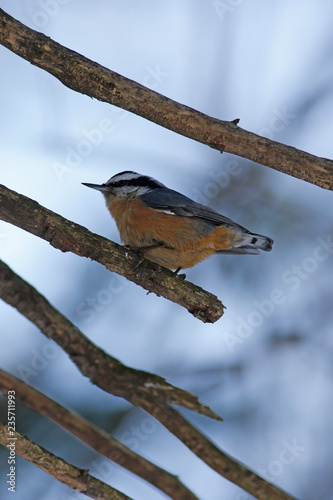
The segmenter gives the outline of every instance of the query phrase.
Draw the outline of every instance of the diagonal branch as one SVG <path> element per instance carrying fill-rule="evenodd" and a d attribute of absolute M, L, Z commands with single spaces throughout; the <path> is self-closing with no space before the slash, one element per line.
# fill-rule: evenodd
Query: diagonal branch
<path fill-rule="evenodd" d="M 49 338 L 56 342 L 61 348 L 65 350 L 81 372 L 90 379 L 92 383 L 98 386 L 107 392 L 126 399 L 134 393 L 143 399 L 148 395 L 160 400 L 174 403 L 215 419 L 222 420 L 211 409 L 199 402 L 196 396 L 170 384 L 162 377 L 143 371 L 130 368 L 123 364 L 118 360 L 110 356 L 90 341 L 83 333 L 55 308 L 35 289 L 12 271 L 4 262 L 0 260 L 0 298 L 17 309 L 22 314 L 31 321 Z"/>
<path fill-rule="evenodd" d="M 238 119 L 231 122 L 218 120 L 172 100 L 114 72 L 59 44 L 48 37 L 27 27 L 0 9 L 0 43 L 21 57 L 50 73 L 71 89 L 122 108 L 134 113 L 173 131 L 207 145 L 222 152 L 225 151 L 243 157 L 327 189 L 333 190 L 333 160 L 317 157 L 308 153 L 249 132 L 237 126 Z"/>
<path fill-rule="evenodd" d="M 8 189 L 0 184 L 0 218 L 46 240 L 54 247 L 64 252 L 70 251 L 78 255 L 90 258 L 102 264 L 109 270 L 119 274 L 148 290 L 164 297 L 184 307 L 196 317 L 205 322 L 215 322 L 223 315 L 224 306 L 216 296 L 189 282 L 182 279 L 174 273 L 151 262 L 146 260 L 132 272 L 138 258 L 137 254 L 103 237 L 91 232 L 80 225 L 74 223 L 43 207 L 33 200 Z"/>
<path fill-rule="evenodd" d="M 15 454 L 35 465 L 70 488 L 80 492 L 96 500 L 131 500 L 131 498 L 115 489 L 98 479 L 92 476 L 85 470 L 76 467 L 38 445 L 25 436 L 16 431 L 9 431 L 8 426 L 0 422 L 0 443 L 6 448 L 10 442 L 15 444 Z"/>
<path fill-rule="evenodd" d="M 5 393 L 9 391 L 15 391 L 15 399 L 20 401 L 34 411 L 52 420 L 84 442 L 93 449 L 119 465 L 127 469 L 150 483 L 158 488 L 169 496 L 174 500 L 198 500 L 196 496 L 185 487 L 177 477 L 171 474 L 142 457 L 98 427 L 81 416 L 70 411 L 19 379 L 12 375 L 0 369 L 0 390 Z"/>
<path fill-rule="evenodd" d="M 233 482 L 260 500 L 292 500 L 292 497 L 264 479 L 218 448 L 168 403 L 175 403 L 212 417 L 219 418 L 208 408 L 200 404 L 194 396 L 170 385 L 162 378 L 142 371 L 130 369 L 106 354 L 92 343 L 66 318 L 62 315 L 42 296 L 34 288 L 19 277 L 7 266 L 0 261 L 0 297 L 13 306 L 37 326 L 47 337 L 51 338 L 65 350 L 82 373 L 90 378 L 92 382 L 107 392 L 124 398 L 145 410 L 160 422 L 195 454 L 214 470 L 224 477 Z"/>
<path fill-rule="evenodd" d="M 134 394 L 131 398 L 127 398 L 131 403 L 138 405 L 156 418 L 198 457 L 219 474 L 240 487 L 259 500 L 296 500 L 295 498 L 273 484 L 262 478 L 249 468 L 225 452 L 221 450 L 177 411 L 165 402 L 155 400 L 154 404 L 148 396 L 144 401 L 141 397 Z M 155 409 L 152 412 L 152 403 Z"/>

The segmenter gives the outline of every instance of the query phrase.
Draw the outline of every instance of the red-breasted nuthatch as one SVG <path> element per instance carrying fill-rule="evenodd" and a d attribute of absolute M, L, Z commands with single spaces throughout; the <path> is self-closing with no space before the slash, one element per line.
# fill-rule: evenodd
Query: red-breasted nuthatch
<path fill-rule="evenodd" d="M 274 242 L 271 238 L 261 235 L 252 233 L 243 227 L 208 207 L 198 203 L 183 195 L 167 187 L 150 177 L 130 171 L 124 171 L 113 176 L 105 183 L 100 185 L 87 183 L 83 184 L 94 189 L 101 191 L 105 197 L 107 206 L 116 223 L 122 243 L 140 250 L 146 258 L 171 270 L 190 268 L 215 253 L 236 254 L 259 254 L 259 250 L 270 251 Z"/>

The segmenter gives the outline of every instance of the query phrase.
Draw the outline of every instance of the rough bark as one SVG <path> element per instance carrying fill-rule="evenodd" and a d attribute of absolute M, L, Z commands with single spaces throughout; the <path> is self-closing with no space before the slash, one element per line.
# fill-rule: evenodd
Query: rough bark
<path fill-rule="evenodd" d="M 132 112 L 175 132 L 207 145 L 222 152 L 225 151 L 240 156 L 330 190 L 333 190 L 333 160 L 317 157 L 308 153 L 249 132 L 237 126 L 239 120 L 224 121 L 211 117 L 168 98 L 112 71 L 63 46 L 46 36 L 27 27 L 0 9 L 0 43 L 16 54 L 53 75 L 69 88 L 73 90 Z"/>

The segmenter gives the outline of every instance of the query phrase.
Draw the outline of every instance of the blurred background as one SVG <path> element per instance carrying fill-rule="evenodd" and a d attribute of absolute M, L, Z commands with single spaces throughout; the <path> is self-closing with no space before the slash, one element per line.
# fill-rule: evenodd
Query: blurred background
<path fill-rule="evenodd" d="M 97 233 L 119 242 L 119 235 L 100 194 L 81 186 L 81 182 L 102 183 L 119 171 L 132 170 L 153 176 L 168 186 L 210 206 L 253 231 L 274 238 L 273 252 L 256 256 L 215 256 L 187 272 L 187 279 L 217 295 L 227 307 L 225 314 L 215 325 L 205 325 L 178 306 L 151 294 L 91 261 L 56 250 L 46 242 L 6 223 L 0 222 L 0 257 L 82 330 L 96 344 L 131 367 L 151 371 L 192 392 L 224 418 L 222 424 L 186 411 L 186 417 L 227 453 L 302 500 L 333 499 L 332 459 L 333 364 L 332 308 L 333 218 L 332 193 L 255 163 L 214 150 L 112 106 L 71 91 L 53 77 L 0 46 L 1 66 L 1 183 Z M 332 123 L 333 93 L 333 3 L 328 0 L 266 2 L 262 0 L 187 1 L 129 1 L 27 0 L 23 2 L 1 1 L 2 8 L 25 24 L 106 67 L 204 113 L 225 120 L 240 118 L 240 127 L 326 158 L 333 158 Z M 104 393 L 81 376 L 66 354 L 12 308 L 0 302 L 1 366 L 62 404 L 86 417 L 153 462 L 175 474 L 202 500 L 250 500 L 250 496 L 213 472 L 149 415 L 121 400 Z M 20 405 L 17 410 L 17 429 L 46 448 L 138 500 L 160 500 L 165 495 L 92 451 L 53 423 Z M 30 464 L 18 458 L 17 500 L 83 498 Z M 0 449 L 1 498 L 10 498 L 3 479 L 7 471 L 7 450 Z M 7 398 L 0 396 L 1 415 L 6 416 Z"/>

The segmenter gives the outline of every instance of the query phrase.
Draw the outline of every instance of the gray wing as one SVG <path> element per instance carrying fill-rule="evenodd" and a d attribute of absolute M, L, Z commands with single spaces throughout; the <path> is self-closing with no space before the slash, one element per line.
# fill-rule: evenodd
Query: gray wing
<path fill-rule="evenodd" d="M 214 225 L 224 225 L 235 228 L 239 228 L 243 231 L 247 232 L 247 230 L 226 217 L 206 206 L 198 203 L 183 195 L 173 190 L 163 187 L 149 192 L 141 196 L 140 199 L 148 206 L 152 208 L 176 215 L 187 217 L 196 217 L 204 220 Z"/>

